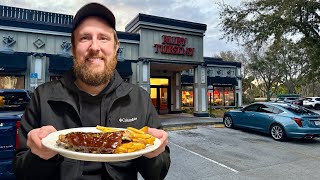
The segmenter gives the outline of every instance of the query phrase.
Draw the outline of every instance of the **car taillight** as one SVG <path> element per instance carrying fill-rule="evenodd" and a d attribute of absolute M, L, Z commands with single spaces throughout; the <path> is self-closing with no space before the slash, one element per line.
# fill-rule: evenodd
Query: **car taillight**
<path fill-rule="evenodd" d="M 16 148 L 17 150 L 20 146 L 19 137 L 18 136 L 18 132 L 20 125 L 20 121 L 17 121 L 16 124 Z"/>
<path fill-rule="evenodd" d="M 299 125 L 297 126 L 302 127 L 302 120 L 299 118 L 291 118 Z"/>

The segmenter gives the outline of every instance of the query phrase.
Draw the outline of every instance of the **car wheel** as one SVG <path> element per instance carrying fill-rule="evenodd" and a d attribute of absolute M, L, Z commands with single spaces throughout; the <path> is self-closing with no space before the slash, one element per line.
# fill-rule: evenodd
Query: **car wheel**
<path fill-rule="evenodd" d="M 277 141 L 285 141 L 287 139 L 285 131 L 283 127 L 279 124 L 273 124 L 270 129 L 270 133 L 273 139 Z"/>
<path fill-rule="evenodd" d="M 318 104 L 315 105 L 315 110 L 320 110 L 320 105 Z"/>
<path fill-rule="evenodd" d="M 223 122 L 225 126 L 225 127 L 229 128 L 233 128 L 233 121 L 231 117 L 232 116 L 226 115 L 223 120 Z"/>

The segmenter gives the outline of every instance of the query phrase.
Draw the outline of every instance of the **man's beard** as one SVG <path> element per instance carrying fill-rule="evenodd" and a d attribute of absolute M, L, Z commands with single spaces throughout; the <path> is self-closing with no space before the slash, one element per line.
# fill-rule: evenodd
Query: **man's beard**
<path fill-rule="evenodd" d="M 116 56 L 109 61 L 108 61 L 106 57 L 103 57 L 105 61 L 104 71 L 96 72 L 95 69 L 91 69 L 91 68 L 85 65 L 85 63 L 80 63 L 76 60 L 74 60 L 74 66 L 73 64 L 74 71 L 76 78 L 80 79 L 81 81 L 90 86 L 98 86 L 100 85 L 107 84 L 112 77 L 114 73 L 115 67 L 116 69 L 117 61 Z"/>

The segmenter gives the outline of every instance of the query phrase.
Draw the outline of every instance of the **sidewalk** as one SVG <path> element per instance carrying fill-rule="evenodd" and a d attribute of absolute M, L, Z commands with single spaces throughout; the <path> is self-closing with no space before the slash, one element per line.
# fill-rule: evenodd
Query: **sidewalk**
<path fill-rule="evenodd" d="M 190 114 L 183 113 L 181 114 L 170 114 L 160 115 L 160 118 L 164 129 L 176 128 L 180 128 L 193 126 L 210 125 L 215 125 L 217 124 L 222 125 L 223 123 L 223 119 L 221 118 L 201 117 L 196 117 Z"/>

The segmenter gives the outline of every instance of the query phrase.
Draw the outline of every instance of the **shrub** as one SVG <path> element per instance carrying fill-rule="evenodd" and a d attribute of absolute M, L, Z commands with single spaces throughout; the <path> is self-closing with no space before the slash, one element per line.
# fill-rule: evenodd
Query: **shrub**
<path fill-rule="evenodd" d="M 211 113 L 212 111 L 211 117 L 213 117 L 222 118 L 224 114 L 227 110 L 225 108 L 221 108 L 219 109 L 212 109 Z M 210 111 L 209 112 L 210 114 Z"/>
<path fill-rule="evenodd" d="M 182 107 L 182 112 L 184 113 L 193 114 L 194 112 L 193 107 Z"/>

